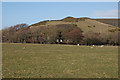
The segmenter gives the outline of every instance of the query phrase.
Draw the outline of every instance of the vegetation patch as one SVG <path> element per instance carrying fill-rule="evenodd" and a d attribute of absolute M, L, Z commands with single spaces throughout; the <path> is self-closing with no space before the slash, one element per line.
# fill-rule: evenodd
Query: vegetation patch
<path fill-rule="evenodd" d="M 87 27 L 91 28 L 93 27 L 89 26 Z"/>
<path fill-rule="evenodd" d="M 76 22 L 81 21 L 85 21 L 85 19 L 91 19 L 86 17 L 80 18 L 68 17 L 65 18 L 60 21 L 71 22 Z"/>
<path fill-rule="evenodd" d="M 89 28 L 96 27 L 95 25 L 91 26 L 88 26 Z"/>
<path fill-rule="evenodd" d="M 114 29 L 110 29 L 107 31 L 112 32 L 120 31 L 120 28 L 116 28 Z"/>

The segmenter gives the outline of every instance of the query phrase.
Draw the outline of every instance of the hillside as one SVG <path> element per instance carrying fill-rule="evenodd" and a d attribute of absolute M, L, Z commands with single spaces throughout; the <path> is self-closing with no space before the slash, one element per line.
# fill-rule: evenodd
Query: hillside
<path fill-rule="evenodd" d="M 93 19 L 103 23 L 108 24 L 115 26 L 118 26 L 118 19 Z"/>
<path fill-rule="evenodd" d="M 92 30 L 92 32 L 104 34 L 105 33 L 109 34 L 112 33 L 108 30 L 113 29 L 115 29 L 117 27 L 112 24 L 115 23 L 118 23 L 116 22 L 117 20 L 117 19 L 113 21 L 110 19 L 104 19 L 106 20 L 102 19 L 93 19 L 85 17 L 81 18 L 67 17 L 66 18 L 59 20 L 52 20 L 54 21 L 50 20 L 41 22 L 30 25 L 31 29 L 33 27 L 37 27 L 41 25 L 44 26 L 56 25 L 61 24 L 76 24 L 77 26 L 77 27 L 81 28 L 84 34 L 88 32 L 91 32 Z M 109 22 L 111 21 L 114 23 L 112 23 Z M 118 24 L 114 24 L 116 25 Z"/>
<path fill-rule="evenodd" d="M 115 20 L 112 21 L 110 20 L 107 21 L 107 20 L 108 19 L 99 21 L 99 19 L 93 19 L 85 17 L 79 18 L 70 17 L 66 17 L 66 18 L 59 20 L 49 20 L 43 21 L 33 24 L 29 26 L 28 26 L 25 24 L 19 24 L 11 27 L 7 29 L 1 30 L 3 31 L 2 36 L 3 43 L 4 42 L 12 42 L 19 43 L 23 42 L 28 43 L 32 43 L 49 44 L 55 44 L 61 42 L 63 44 L 76 44 L 91 45 L 93 44 L 98 45 L 104 44 L 107 45 L 117 45 L 119 44 L 118 39 L 118 33 L 120 32 L 120 28 L 117 27 L 113 25 L 110 21 L 114 23 Z"/>

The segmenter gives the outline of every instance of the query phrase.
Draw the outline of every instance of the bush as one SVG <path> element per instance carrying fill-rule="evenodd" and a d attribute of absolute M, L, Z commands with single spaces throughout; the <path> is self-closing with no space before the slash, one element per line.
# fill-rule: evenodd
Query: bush
<path fill-rule="evenodd" d="M 95 27 L 95 25 L 92 26 Z"/>
<path fill-rule="evenodd" d="M 91 26 L 87 26 L 90 28 L 91 28 Z"/>
<path fill-rule="evenodd" d="M 120 31 L 120 28 L 116 28 L 114 29 L 110 29 L 107 31 L 112 32 Z"/>

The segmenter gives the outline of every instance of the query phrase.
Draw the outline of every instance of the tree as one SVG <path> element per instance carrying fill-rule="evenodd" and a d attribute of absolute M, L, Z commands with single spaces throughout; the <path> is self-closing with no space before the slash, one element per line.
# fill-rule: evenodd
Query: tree
<path fill-rule="evenodd" d="M 2 41 L 5 42 L 12 42 L 17 43 L 15 42 L 20 42 L 20 38 L 21 40 L 20 35 L 21 35 L 23 30 L 27 28 L 27 24 L 18 24 L 13 26 L 12 26 L 8 28 L 2 30 L 2 35 L 3 33 L 2 38 L 3 38 Z M 23 35 L 22 34 L 22 36 L 23 36 Z"/>
<path fill-rule="evenodd" d="M 84 36 L 84 44 L 87 45 L 101 45 L 102 43 L 102 39 L 99 33 L 95 33 L 91 31 L 89 32 L 87 32 Z"/>
<path fill-rule="evenodd" d="M 82 31 L 83 30 L 77 28 L 65 34 L 65 36 L 64 36 L 67 42 L 67 43 L 76 44 L 80 44 L 80 42 L 81 42 L 83 38 Z"/>

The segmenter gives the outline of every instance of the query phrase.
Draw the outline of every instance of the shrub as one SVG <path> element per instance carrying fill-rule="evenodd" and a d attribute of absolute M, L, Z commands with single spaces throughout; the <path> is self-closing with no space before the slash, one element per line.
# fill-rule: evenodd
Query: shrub
<path fill-rule="evenodd" d="M 91 28 L 91 26 L 87 26 L 90 28 Z"/>
<path fill-rule="evenodd" d="M 94 24 L 93 27 L 96 27 Z"/>
<path fill-rule="evenodd" d="M 112 32 L 120 31 L 120 28 L 116 28 L 114 29 L 110 29 L 107 31 Z"/>

